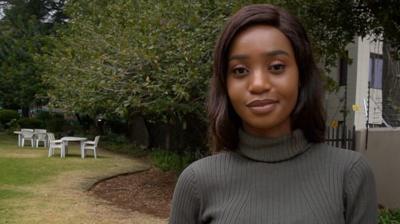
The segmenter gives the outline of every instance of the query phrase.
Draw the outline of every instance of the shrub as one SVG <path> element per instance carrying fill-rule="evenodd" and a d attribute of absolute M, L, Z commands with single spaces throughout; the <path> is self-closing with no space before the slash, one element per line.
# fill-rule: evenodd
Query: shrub
<path fill-rule="evenodd" d="M 35 117 L 40 120 L 44 123 L 51 119 L 52 116 L 50 112 L 46 111 L 41 111 L 37 113 Z"/>
<path fill-rule="evenodd" d="M 39 119 L 35 118 L 22 118 L 18 120 L 18 123 L 21 128 L 33 128 L 31 129 L 38 128 L 44 128 L 44 125 Z"/>
<path fill-rule="evenodd" d="M 379 224 L 400 224 L 400 209 L 392 211 L 393 210 L 386 209 L 382 209 L 380 210 L 379 219 Z"/>
<path fill-rule="evenodd" d="M 129 144 L 129 142 L 127 138 L 123 135 L 118 134 L 114 133 L 110 133 L 102 137 L 102 140 L 106 142 L 108 142 L 114 144 Z"/>
<path fill-rule="evenodd" d="M 111 132 L 118 134 L 123 134 L 128 132 L 128 127 L 127 122 L 121 119 L 120 120 L 116 119 L 108 119 L 107 118 L 106 123 L 107 128 L 109 128 Z"/>
<path fill-rule="evenodd" d="M 67 123 L 62 115 L 55 114 L 51 116 L 50 116 L 49 120 L 46 121 L 46 129 L 50 131 L 50 132 L 59 133 L 64 131 L 64 125 Z"/>
<path fill-rule="evenodd" d="M 138 147 L 128 141 L 128 140 L 125 136 L 113 133 L 109 133 L 108 135 L 102 136 L 99 145 L 101 142 L 101 147 L 108 150 L 118 153 L 121 153 L 137 157 L 148 155 L 144 148 Z"/>
<path fill-rule="evenodd" d="M 65 120 L 65 125 L 64 123 L 63 129 L 64 133 L 68 133 L 68 135 L 82 135 L 90 137 L 94 137 L 92 138 L 93 140 L 95 135 L 91 135 L 93 134 L 91 133 L 86 132 L 83 128 L 79 123 L 78 121 L 74 120 Z"/>
<path fill-rule="evenodd" d="M 73 122 L 66 122 L 68 121 L 64 119 L 64 114 L 45 111 L 41 111 L 36 114 L 35 118 L 36 118 L 41 121 L 42 125 L 50 132 L 52 132 L 56 134 L 62 134 L 73 135 L 74 131 L 79 131 L 81 130 L 76 130 L 77 128 L 71 123 Z"/>
<path fill-rule="evenodd" d="M 180 172 L 193 161 L 194 161 L 194 156 L 190 154 L 186 154 L 180 155 L 179 154 L 175 152 L 157 149 L 151 153 L 151 158 L 155 166 L 159 168 L 164 171 L 171 171 Z"/>
<path fill-rule="evenodd" d="M 18 130 L 20 129 L 19 122 L 17 119 L 15 119 L 11 120 L 11 121 L 7 123 L 8 129 L 7 128 L 7 133 L 12 134 L 13 134 L 13 131 Z"/>
<path fill-rule="evenodd" d="M 0 110 L 0 123 L 4 128 L 8 128 L 9 127 L 11 122 L 17 120 L 19 117 L 19 113 L 16 111 L 7 109 L 4 109 Z"/>

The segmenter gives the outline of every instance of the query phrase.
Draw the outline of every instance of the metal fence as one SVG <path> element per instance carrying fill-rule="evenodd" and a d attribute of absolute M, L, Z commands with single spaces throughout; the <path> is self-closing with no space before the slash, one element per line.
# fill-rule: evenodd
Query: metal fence
<path fill-rule="evenodd" d="M 327 127 L 325 142 L 330 145 L 337 147 L 351 150 L 355 150 L 355 129 L 354 125 L 352 129 L 347 129 L 347 127 L 343 125 L 341 125 L 341 126 L 337 128 Z"/>

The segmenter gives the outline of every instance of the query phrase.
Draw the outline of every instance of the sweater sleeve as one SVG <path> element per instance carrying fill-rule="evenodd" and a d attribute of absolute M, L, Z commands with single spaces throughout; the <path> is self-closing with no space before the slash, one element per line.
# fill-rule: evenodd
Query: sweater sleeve
<path fill-rule="evenodd" d="M 200 202 L 198 194 L 196 190 L 196 186 L 195 175 L 194 170 L 189 166 L 182 172 L 178 179 L 175 189 L 172 201 L 172 207 L 169 222 L 169 224 L 195 224 L 200 223 L 199 218 Z"/>
<path fill-rule="evenodd" d="M 346 224 L 378 224 L 378 208 L 375 184 L 373 173 L 366 160 L 362 155 L 353 165 L 348 173 L 345 178 L 345 216 Z"/>

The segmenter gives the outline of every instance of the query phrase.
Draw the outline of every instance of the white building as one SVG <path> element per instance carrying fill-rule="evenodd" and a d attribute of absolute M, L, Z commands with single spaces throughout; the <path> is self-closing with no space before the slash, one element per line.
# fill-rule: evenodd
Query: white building
<path fill-rule="evenodd" d="M 348 64 L 346 60 L 338 60 L 337 66 L 331 70 L 328 76 L 339 83 L 340 87 L 338 92 L 326 93 L 325 98 L 325 107 L 327 111 L 327 123 L 334 127 L 339 127 L 345 124 L 349 128 L 355 127 L 356 130 L 366 129 L 367 119 L 367 109 L 369 104 L 369 122 L 370 126 L 381 126 L 384 122 L 382 116 L 382 90 L 383 56 L 383 43 L 380 41 L 375 41 L 370 37 L 363 38 L 357 37 L 354 43 L 348 45 L 347 49 L 350 60 Z M 368 87 L 368 82 L 370 82 L 370 90 Z M 347 87 L 347 98 L 345 92 Z M 346 116 L 346 121 L 343 120 Z"/>

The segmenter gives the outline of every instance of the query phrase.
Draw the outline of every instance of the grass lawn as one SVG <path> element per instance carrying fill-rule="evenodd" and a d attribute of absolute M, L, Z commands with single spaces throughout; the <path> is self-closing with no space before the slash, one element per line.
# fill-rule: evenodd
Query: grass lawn
<path fill-rule="evenodd" d="M 0 199 L 16 197 L 23 195 L 25 197 L 27 192 L 21 192 L 14 190 L 18 187 L 46 182 L 49 178 L 62 172 L 76 170 L 95 170 L 104 167 L 112 166 L 112 162 L 105 157 L 95 160 L 89 157 L 84 160 L 80 159 L 79 151 L 77 146 L 70 147 L 70 154 L 65 159 L 61 159 L 57 153 L 54 157 L 47 158 L 48 149 L 43 147 L 35 148 L 27 147 L 21 148 L 16 146 L 16 136 L 8 135 L 0 132 Z"/>
<path fill-rule="evenodd" d="M 0 133 L 0 224 L 5 223 L 87 223 L 108 223 L 102 215 L 95 215 L 103 219 L 96 222 L 91 210 L 91 203 L 99 203 L 88 195 L 87 189 L 98 180 L 120 173 L 131 172 L 146 169 L 149 165 L 136 159 L 114 154 L 100 150 L 96 161 L 91 155 L 81 160 L 78 145 L 70 145 L 68 157 L 61 159 L 58 150 L 53 157 L 47 158 L 48 149 L 43 147 L 36 148 L 26 147 L 17 147 L 17 136 Z M 115 223 L 124 223 L 118 221 L 118 214 L 114 218 Z M 105 209 L 101 207 L 96 207 L 96 211 Z M 129 220 L 135 224 L 135 220 Z"/>

